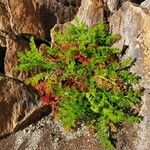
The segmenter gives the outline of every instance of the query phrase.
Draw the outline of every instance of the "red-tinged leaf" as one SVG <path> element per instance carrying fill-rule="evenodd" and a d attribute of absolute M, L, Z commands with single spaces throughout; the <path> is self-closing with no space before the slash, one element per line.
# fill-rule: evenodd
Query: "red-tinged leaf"
<path fill-rule="evenodd" d="M 80 63 L 84 65 L 88 65 L 90 61 L 90 58 L 83 56 L 81 53 L 77 52 L 75 54 L 75 59 Z"/>
<path fill-rule="evenodd" d="M 79 90 L 83 91 L 87 91 L 88 90 L 88 86 L 82 81 L 77 81 L 72 77 L 71 77 L 66 81 L 65 86 L 70 86 L 71 87 L 72 86 Z"/>
<path fill-rule="evenodd" d="M 40 83 L 35 86 L 35 87 L 38 91 L 40 95 L 40 101 L 41 101 L 43 105 L 50 105 L 52 109 L 51 116 L 53 117 L 55 116 L 55 112 L 57 109 L 58 104 L 57 106 L 57 104 L 60 99 L 60 98 L 59 96 L 55 96 L 51 90 L 49 89 L 44 81 L 41 81 Z"/>

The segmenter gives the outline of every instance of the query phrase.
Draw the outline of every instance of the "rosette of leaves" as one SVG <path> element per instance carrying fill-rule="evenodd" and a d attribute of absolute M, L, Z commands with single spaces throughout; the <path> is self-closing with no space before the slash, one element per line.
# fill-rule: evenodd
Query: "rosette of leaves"
<path fill-rule="evenodd" d="M 46 97 L 51 100 L 47 100 L 50 104 L 54 104 L 51 101 L 59 100 L 53 109 L 53 115 L 56 110 L 56 119 L 59 119 L 64 127 L 72 128 L 77 126 L 83 121 L 88 124 L 92 124 L 94 126 L 98 136 L 108 149 L 114 149 L 115 144 L 110 141 L 113 132 L 117 132 L 117 129 L 126 122 L 133 123 L 137 123 L 141 120 L 138 116 L 138 112 L 135 113 L 134 109 L 137 107 L 141 100 L 142 90 L 139 88 L 133 88 L 139 81 L 139 77 L 129 71 L 130 67 L 133 65 L 135 60 L 130 57 L 123 60 L 121 58 L 121 50 L 112 47 L 112 44 L 119 39 L 119 35 L 113 35 L 105 30 L 106 25 L 102 22 L 94 26 L 89 28 L 81 22 L 77 21 L 77 24 L 72 24 L 65 28 L 64 32 L 57 31 L 55 34 L 56 41 L 52 48 L 42 44 L 41 47 L 37 48 L 32 37 L 30 43 L 30 49 L 18 54 L 18 58 L 19 64 L 17 68 L 21 71 L 24 70 L 26 71 L 38 68 L 42 71 L 35 76 L 28 79 L 26 82 L 36 86 L 43 81 L 48 89 L 49 93 L 54 97 Z"/>

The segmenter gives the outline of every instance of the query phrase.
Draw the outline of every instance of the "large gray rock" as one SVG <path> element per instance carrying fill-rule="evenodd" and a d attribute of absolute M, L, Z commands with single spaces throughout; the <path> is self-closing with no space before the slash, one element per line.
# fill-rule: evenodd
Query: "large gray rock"
<path fill-rule="evenodd" d="M 123 4 L 122 8 L 121 8 L 117 11 L 109 18 L 110 24 L 110 26 L 114 33 L 116 33 L 121 34 L 122 38 L 119 42 L 114 45 L 117 46 L 122 49 L 123 45 L 124 46 L 128 47 L 126 54 L 126 56 L 131 56 L 137 59 L 137 60 L 134 67 L 132 67 L 131 71 L 136 72 L 142 78 L 140 82 L 141 86 L 145 87 L 145 93 L 143 97 L 143 105 L 140 112 L 140 115 L 143 116 L 143 119 L 138 127 L 136 131 L 137 135 L 137 136 L 131 139 L 130 142 L 132 146 L 130 148 L 130 143 L 122 145 L 122 149 L 145 150 L 149 150 L 150 148 L 150 122 L 149 124 L 150 116 L 150 95 L 149 97 L 150 89 L 150 37 L 150 12 L 146 10 L 148 8 L 144 8 L 144 4 L 142 4 L 142 8 L 130 2 L 127 2 Z M 145 7 L 147 6 L 146 4 Z"/>
<path fill-rule="evenodd" d="M 60 127 L 59 123 L 55 123 L 51 120 L 50 116 L 47 116 L 40 121 L 36 124 L 33 124 L 23 130 L 16 133 L 7 138 L 0 141 L 0 147 L 3 147 L 3 150 L 105 150 L 105 149 L 96 138 L 94 133 L 86 127 L 84 126 L 83 125 L 81 129 L 71 133 L 67 133 L 65 130 Z"/>
<path fill-rule="evenodd" d="M 13 132 L 17 131 L 20 129 L 22 129 L 33 122 L 37 121 L 37 120 L 42 118 L 45 115 L 50 113 L 50 106 L 43 106 L 39 101 L 39 97 L 37 93 L 32 87 L 24 85 L 23 83 L 18 80 L 13 79 L 2 75 L 0 75 L 0 115 L 0 138 L 4 137 L 12 133 Z"/>

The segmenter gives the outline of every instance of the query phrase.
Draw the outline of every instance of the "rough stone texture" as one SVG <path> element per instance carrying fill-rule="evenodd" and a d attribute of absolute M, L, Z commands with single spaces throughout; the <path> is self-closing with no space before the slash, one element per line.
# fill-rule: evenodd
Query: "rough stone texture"
<path fill-rule="evenodd" d="M 34 35 L 40 38 L 46 39 L 50 40 L 49 33 L 50 29 L 57 23 L 65 23 L 65 22 L 73 20 L 74 15 L 76 14 L 81 0 L 77 1 L 73 0 L 69 2 L 61 0 L 62 1 L 52 0 L 53 1 L 47 0 L 7 0 L 7 7 L 10 17 L 11 28 L 15 34 L 21 34 Z"/>
<path fill-rule="evenodd" d="M 50 113 L 50 107 L 48 106 L 42 106 L 41 102 L 40 104 L 39 101 L 39 97 L 37 94 L 37 93 L 32 87 L 24 85 L 23 83 L 18 80 L 13 79 L 2 75 L 0 75 L 0 115 L 0 138 L 4 137 L 8 135 L 13 132 L 23 128 L 28 125 L 35 121 L 42 118 L 44 114 L 46 114 Z"/>
<path fill-rule="evenodd" d="M 72 21 L 78 10 L 78 8 L 81 4 L 81 0 L 32 0 L 32 2 L 36 11 L 39 12 L 40 16 L 40 20 L 45 27 L 49 25 L 49 29 L 51 29 L 56 23 L 57 20 L 57 23 L 63 23 L 67 22 Z"/>
<path fill-rule="evenodd" d="M 114 13 L 116 11 L 124 4 L 122 3 L 129 1 L 136 4 L 140 5 L 144 0 L 104 0 L 104 2 L 107 6 L 110 12 Z M 148 1 L 150 0 L 146 0 Z"/>
<path fill-rule="evenodd" d="M 10 32 L 11 32 L 11 26 L 10 25 L 8 13 L 5 7 L 5 5 L 0 3 L 0 46 L 5 47 L 6 47 L 6 42 L 5 38 L 7 33 Z"/>
<path fill-rule="evenodd" d="M 10 26 L 8 13 L 4 5 L 0 5 L 0 31 L 7 32 L 7 33 L 11 31 L 11 27 Z"/>
<path fill-rule="evenodd" d="M 5 4 L 6 2 L 6 0 L 0 0 L 0 3 Z"/>
<path fill-rule="evenodd" d="M 10 17 L 11 27 L 14 32 L 14 33 L 19 34 L 31 34 L 36 36 L 39 37 L 41 36 L 41 38 L 46 36 L 44 34 L 44 28 L 43 30 L 42 25 L 40 21 L 39 14 L 34 8 L 32 1 L 28 0 L 8 0 L 7 3 L 7 7 Z"/>
<path fill-rule="evenodd" d="M 150 56 L 150 29 L 150 14 L 144 6 L 142 3 L 142 7 L 135 5 L 130 2 L 127 2 L 123 4 L 122 8 L 121 8 L 110 17 L 109 22 L 110 20 L 110 25 L 114 33 L 116 33 L 121 34 L 122 38 L 115 46 L 122 48 L 123 46 L 127 46 L 128 48 L 126 54 L 126 56 L 131 56 L 137 59 L 135 65 L 131 70 L 136 73 L 142 77 L 140 84 L 146 89 L 143 97 L 143 101 L 144 103 L 141 109 L 140 115 L 144 117 L 137 130 L 137 137 L 130 140 L 130 143 L 132 143 L 132 148 L 127 145 L 131 145 L 128 143 L 122 145 L 122 149 L 125 150 L 131 149 L 136 150 L 149 150 L 150 148 L 150 122 L 149 124 L 150 116 L 150 103 L 149 105 L 150 99 L 149 92 L 150 86 Z"/>
<path fill-rule="evenodd" d="M 19 52 L 23 51 L 28 48 L 28 42 L 20 37 L 18 37 L 14 35 L 9 36 L 9 34 L 6 38 L 7 48 L 5 58 L 5 62 L 4 60 L 5 66 L 5 73 L 6 75 L 11 77 L 21 79 L 19 80 L 24 80 L 28 75 L 27 73 L 21 72 L 20 74 L 20 72 L 16 70 L 16 65 L 18 64 L 17 57 L 17 52 Z"/>
<path fill-rule="evenodd" d="M 122 0 L 105 0 L 103 1 L 107 4 L 108 8 L 111 12 L 115 12 L 117 10 L 119 6 L 122 2 Z"/>
<path fill-rule="evenodd" d="M 50 116 L 47 116 L 40 121 L 36 124 L 33 124 L 23 130 L 16 133 L 7 138 L 0 141 L 0 147 L 3 147 L 3 150 L 105 150 L 105 148 L 101 146 L 99 142 L 96 138 L 94 133 L 88 129 L 83 125 L 81 129 L 77 130 L 76 132 L 68 133 L 61 128 L 59 123 L 55 123 L 51 120 Z"/>
<path fill-rule="evenodd" d="M 101 0 L 82 0 L 82 1 L 81 5 L 77 14 L 77 17 L 88 26 L 91 26 L 104 19 L 104 8 L 103 1 Z"/>
<path fill-rule="evenodd" d="M 143 8 L 147 8 L 148 11 L 150 11 L 150 1 L 149 0 L 145 0 L 142 4 L 141 2 L 141 5 Z"/>
<path fill-rule="evenodd" d="M 5 37 L 0 35 L 0 46 L 2 47 L 6 47 L 6 38 Z"/>

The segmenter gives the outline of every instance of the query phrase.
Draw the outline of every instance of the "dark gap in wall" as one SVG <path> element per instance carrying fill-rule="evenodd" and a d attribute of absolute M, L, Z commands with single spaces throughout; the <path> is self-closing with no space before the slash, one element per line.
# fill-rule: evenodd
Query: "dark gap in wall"
<path fill-rule="evenodd" d="M 131 2 L 135 3 L 140 5 L 143 1 L 144 3 L 144 0 L 131 0 Z"/>
<path fill-rule="evenodd" d="M 46 44 L 46 45 L 50 46 L 51 38 L 50 36 L 49 39 L 50 40 L 46 40 L 44 39 L 38 38 L 30 34 L 20 34 L 19 37 L 25 40 L 29 43 L 30 42 L 30 38 L 33 36 L 34 37 L 34 41 L 37 47 L 38 47 L 42 44 Z"/>
<path fill-rule="evenodd" d="M 128 45 L 123 45 L 122 52 L 121 53 L 121 57 L 124 55 L 129 47 Z"/>
<path fill-rule="evenodd" d="M 0 73 L 5 74 L 4 63 L 5 56 L 6 52 L 6 48 L 4 47 L 0 47 Z"/>
<path fill-rule="evenodd" d="M 48 41 L 50 41 L 50 31 L 54 26 L 57 22 L 57 18 L 56 17 L 51 11 L 52 10 L 49 10 L 46 6 L 42 5 L 44 6 L 41 6 L 40 11 L 40 16 L 43 27 L 45 30 L 45 35 L 47 35 L 47 37 L 45 39 Z"/>
<path fill-rule="evenodd" d="M 79 7 L 81 4 L 81 0 L 56 0 L 57 2 L 63 4 L 65 6 L 70 7 L 68 6 Z"/>

